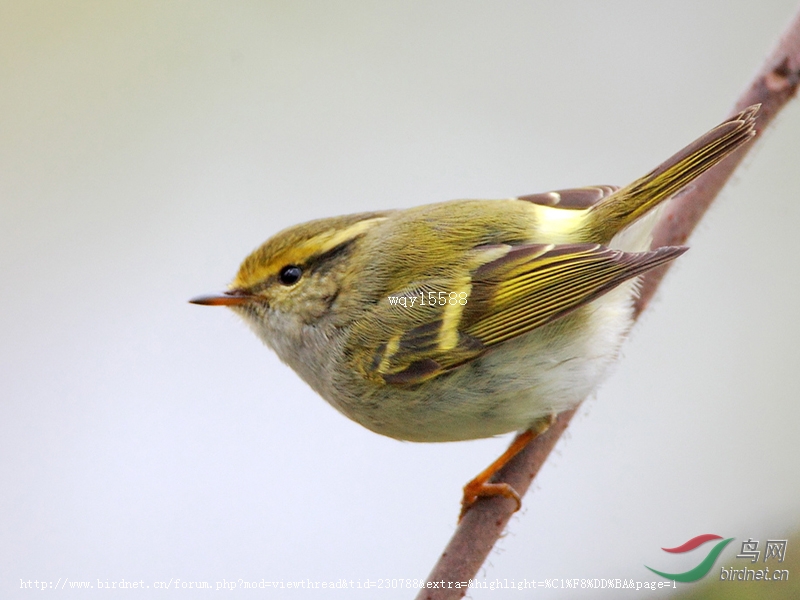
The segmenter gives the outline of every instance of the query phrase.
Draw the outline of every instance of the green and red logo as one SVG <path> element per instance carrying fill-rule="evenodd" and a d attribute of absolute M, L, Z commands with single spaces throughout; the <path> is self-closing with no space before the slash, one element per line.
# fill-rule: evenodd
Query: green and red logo
<path fill-rule="evenodd" d="M 645 565 L 649 570 L 661 576 L 674 581 L 681 582 L 693 582 L 698 580 L 708 574 L 722 551 L 734 538 L 728 538 L 723 540 L 721 536 L 713 534 L 703 534 L 693 538 L 681 545 L 673 548 L 662 548 L 662 550 L 671 553 L 684 553 L 695 549 L 705 543 L 712 540 L 722 540 L 715 545 L 709 552 L 707 556 L 694 568 L 682 573 L 668 573 L 657 570 Z"/>

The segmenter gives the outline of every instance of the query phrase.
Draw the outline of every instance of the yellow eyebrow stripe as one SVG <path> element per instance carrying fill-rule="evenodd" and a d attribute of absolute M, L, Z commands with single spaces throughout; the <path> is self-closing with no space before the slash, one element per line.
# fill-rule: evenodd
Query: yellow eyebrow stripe
<path fill-rule="evenodd" d="M 375 217 L 359 221 L 341 230 L 333 228 L 324 231 L 307 240 L 287 249 L 271 258 L 270 262 L 251 261 L 251 257 L 258 256 L 261 250 L 257 251 L 247 259 L 229 288 L 247 288 L 260 282 L 277 272 L 281 267 L 292 264 L 301 264 L 317 255 L 321 255 L 363 234 L 372 227 L 385 220 L 387 217 Z"/>
<path fill-rule="evenodd" d="M 386 217 L 377 217 L 375 218 L 362 220 L 342 230 L 328 230 L 312 238 L 299 247 L 315 254 L 323 254 L 350 240 L 359 236 L 378 223 L 386 220 Z"/>

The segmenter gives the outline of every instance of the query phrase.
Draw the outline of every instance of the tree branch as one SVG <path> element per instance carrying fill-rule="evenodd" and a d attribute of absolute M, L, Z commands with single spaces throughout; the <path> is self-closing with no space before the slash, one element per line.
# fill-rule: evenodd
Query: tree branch
<path fill-rule="evenodd" d="M 428 582 L 452 582 L 454 587 L 443 586 L 421 589 L 416 600 L 448 600 L 464 597 L 467 587 L 454 588 L 455 582 L 466 582 L 474 577 L 503 531 L 516 506 L 514 501 L 501 497 L 494 497 L 477 502 L 465 515 L 429 577 Z M 748 106 L 761 103 L 761 108 L 757 117 L 756 130 L 760 134 L 797 91 L 800 80 L 800 11 L 787 28 L 776 47 L 746 90 L 738 99 L 729 116 L 733 116 Z M 671 201 L 653 233 L 653 247 L 683 244 L 753 144 L 747 144 L 694 181 L 689 189 Z M 500 471 L 494 480 L 508 483 L 523 496 L 577 410 L 573 409 L 560 414 L 546 433 L 538 437 Z M 637 318 L 651 299 L 669 267 L 670 263 L 648 272 L 643 278 L 641 293 L 635 305 L 635 314 Z"/>

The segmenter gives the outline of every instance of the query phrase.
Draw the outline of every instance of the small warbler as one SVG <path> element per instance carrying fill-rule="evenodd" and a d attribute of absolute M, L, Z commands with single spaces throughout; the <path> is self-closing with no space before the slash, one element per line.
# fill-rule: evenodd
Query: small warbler
<path fill-rule="evenodd" d="M 401 210 L 362 213 L 311 221 L 279 232 L 246 258 L 226 293 L 192 299 L 195 304 L 228 306 L 241 316 L 266 343 L 318 393 L 346 416 L 378 433 L 405 441 L 436 442 L 482 438 L 513 431 L 521 432 L 508 451 L 465 487 L 461 515 L 481 496 L 502 495 L 520 501 L 509 485 L 488 482 L 494 473 L 551 423 L 555 414 L 578 405 L 603 379 L 632 323 L 632 303 L 636 296 L 638 276 L 681 255 L 686 247 L 650 248 L 651 232 L 656 220 L 656 207 L 753 137 L 757 106 L 752 106 L 708 132 L 651 172 L 623 188 L 601 185 L 495 200 L 456 200 Z"/>

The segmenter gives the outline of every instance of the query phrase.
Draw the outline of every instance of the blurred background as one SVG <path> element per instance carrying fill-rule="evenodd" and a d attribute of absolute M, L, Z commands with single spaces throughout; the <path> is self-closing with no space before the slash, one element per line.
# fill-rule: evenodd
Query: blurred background
<path fill-rule="evenodd" d="M 174 586 L 180 582 L 424 579 L 455 528 L 462 485 L 500 454 L 510 438 L 443 444 L 406 444 L 378 436 L 349 421 L 321 400 L 229 311 L 188 305 L 189 297 L 223 289 L 249 251 L 286 226 L 313 218 L 460 198 L 502 197 L 591 184 L 626 184 L 722 120 L 797 8 L 798 1 L 583 2 L 1 2 L 0 18 L 0 446 L 0 597 L 30 597 L 22 582 L 143 580 L 149 586 L 136 597 L 164 597 L 155 582 L 172 582 L 172 596 L 200 595 Z M 644 565 L 674 573 L 696 566 L 709 547 L 681 556 L 662 552 L 704 532 L 735 538 L 720 560 L 732 561 L 744 539 L 782 539 L 800 526 L 799 278 L 800 107 L 795 101 L 763 136 L 705 219 L 634 332 L 612 377 L 584 404 L 480 574 L 488 580 L 595 578 L 658 580 Z M 268 597 L 410 598 L 414 590 L 286 591 L 259 592 Z M 621 592 L 541 589 L 546 598 L 621 597 Z M 518 596 L 518 591 L 473 590 L 472 599 Z M 66 586 L 60 597 L 86 597 Z"/>

